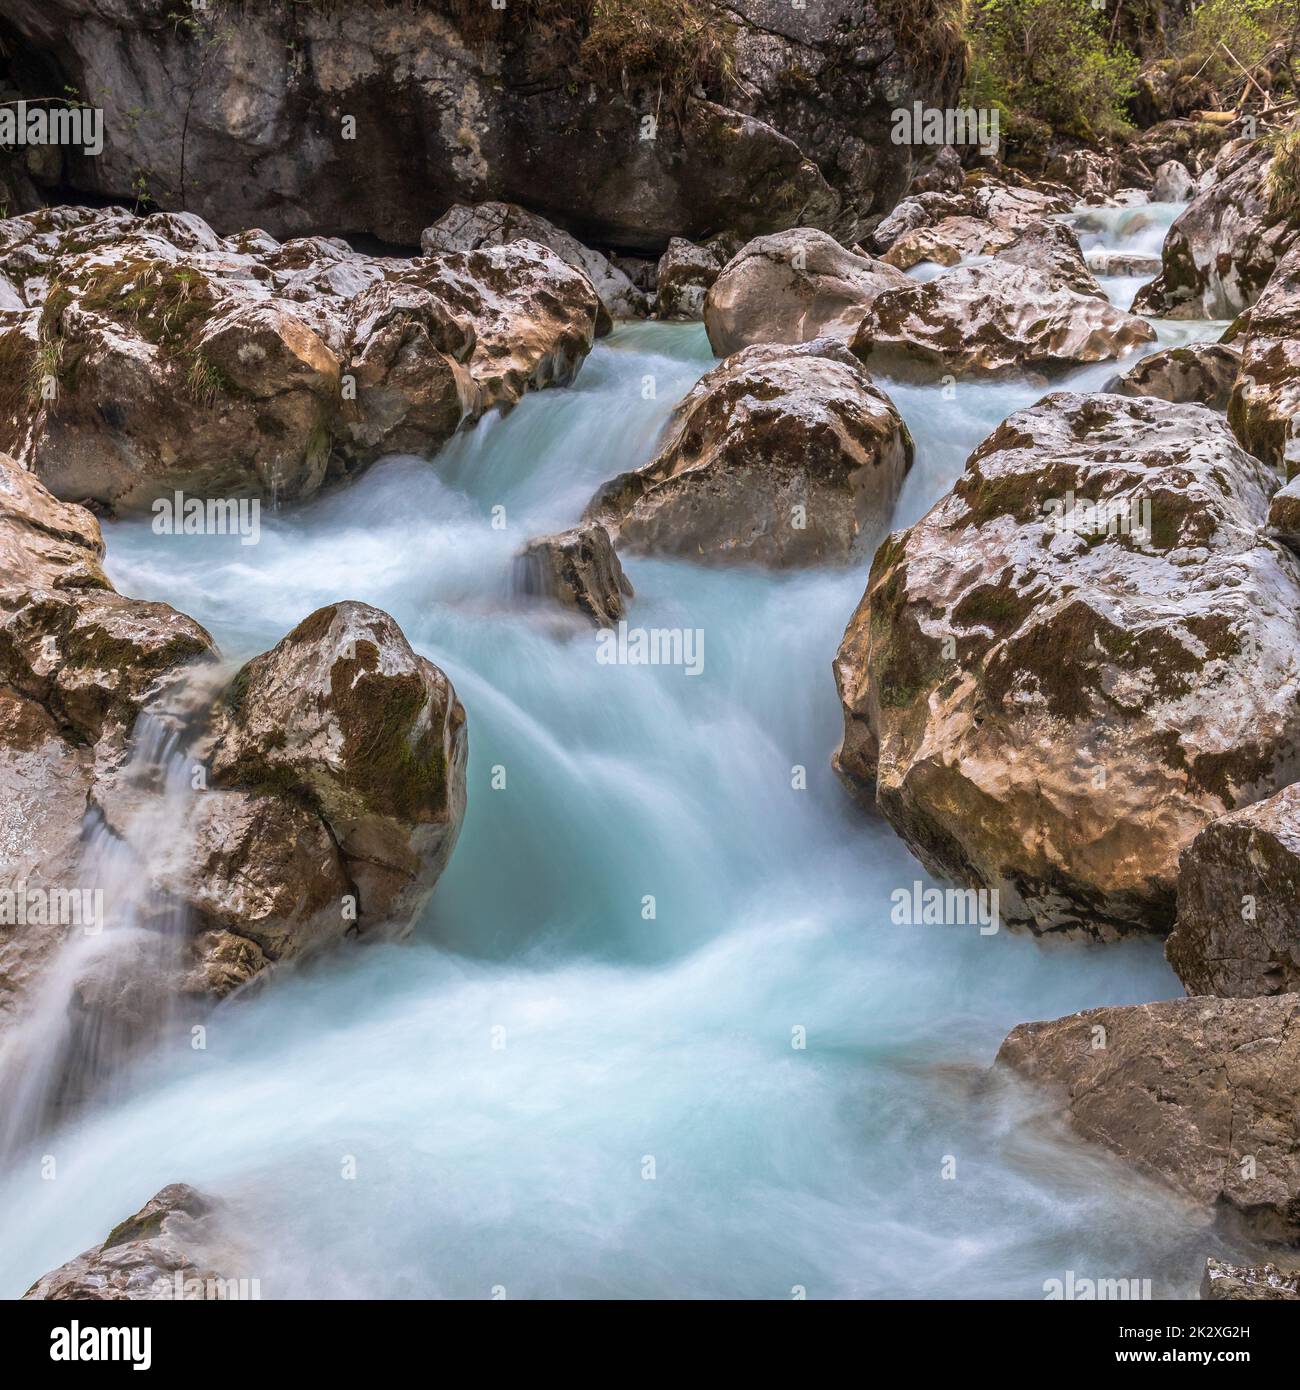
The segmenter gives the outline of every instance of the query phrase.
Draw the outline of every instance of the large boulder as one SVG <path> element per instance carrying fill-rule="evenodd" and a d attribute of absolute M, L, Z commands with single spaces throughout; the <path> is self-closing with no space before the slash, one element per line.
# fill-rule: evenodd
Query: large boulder
<path fill-rule="evenodd" d="M 835 666 L 846 730 L 835 764 L 856 791 L 872 796 L 912 850 L 936 873 L 1000 891 L 1002 920 L 1041 932 L 1070 927 L 1102 937 L 1172 925 L 1178 855 L 1209 822 L 1300 777 L 1300 564 L 1260 530 L 1276 479 L 1234 441 L 1221 418 L 1198 406 L 1063 391 L 1009 417 L 972 455 L 952 491 L 912 528 L 889 537 L 875 557 L 866 594 L 849 624 Z"/>
<path fill-rule="evenodd" d="M 1194 343 L 1183 346 L 1163 349 L 1145 357 L 1127 371 L 1107 384 L 1105 390 L 1124 395 L 1148 397 L 1178 403 L 1198 403 L 1217 411 L 1226 411 L 1241 364 L 1241 351 L 1233 345 L 1224 343 Z"/>
<path fill-rule="evenodd" d="M 630 549 L 722 561 L 784 566 L 843 562 L 874 543 L 886 527 L 913 453 L 912 440 L 896 408 L 839 341 L 822 338 L 800 346 L 758 345 L 739 351 L 701 379 L 676 408 L 660 451 L 648 465 L 607 482 L 589 505 L 587 516 L 605 522 Z"/>
<path fill-rule="evenodd" d="M 826 335 L 849 340 L 873 299 L 887 289 L 905 287 L 912 283 L 898 269 L 844 248 L 831 237 L 815 229 L 801 228 L 751 240 L 727 263 L 706 294 L 703 316 L 711 347 L 717 356 L 726 357 L 746 346 L 767 343 L 801 344 Z"/>
<path fill-rule="evenodd" d="M 1271 210 L 1266 177 L 1273 155 L 1265 141 L 1235 140 L 1223 148 L 1202 189 L 1170 228 L 1164 243 L 1161 275 L 1139 291 L 1133 305 L 1135 312 L 1179 319 L 1231 319 L 1254 304 L 1300 227 Z"/>
<path fill-rule="evenodd" d="M 503 202 L 487 202 L 472 206 L 457 204 L 421 233 L 420 244 L 423 255 L 431 256 L 449 252 L 466 252 L 526 239 L 550 248 L 567 264 L 585 274 L 591 282 L 610 321 L 645 317 L 649 311 L 645 296 L 624 273 L 598 251 L 583 245 L 575 238 L 542 217 L 516 205 Z"/>
<path fill-rule="evenodd" d="M 1229 1214 L 1267 1238 L 1295 1241 L 1300 1235 L 1300 994 L 1258 999 L 1195 998 L 1085 1011 L 1051 1022 L 1024 1023 L 1011 1032 L 998 1052 L 997 1063 L 1058 1099 L 1064 1118 L 1084 1137 L 1106 1147 L 1137 1170 L 1166 1184 L 1209 1213 Z"/>
<path fill-rule="evenodd" d="M 453 204 L 505 200 L 531 208 L 593 243 L 659 254 L 674 234 L 699 240 L 724 227 L 751 236 L 811 221 L 852 239 L 901 196 L 924 149 L 891 141 L 892 111 L 913 102 L 951 107 L 963 80 L 965 49 L 958 12 L 947 5 L 891 23 L 855 0 L 793 6 L 765 0 L 680 0 L 649 7 L 626 0 L 561 0 L 547 5 L 393 5 L 380 0 L 330 5 L 248 0 L 233 20 L 221 7 L 193 6 L 178 23 L 174 0 L 106 5 L 96 0 L 16 0 L 6 7 L 6 44 L 20 96 L 48 98 L 51 78 L 102 105 L 109 138 L 97 159 L 63 150 L 45 177 L 51 189 L 82 189 L 98 201 L 136 197 L 144 179 L 155 206 L 191 209 L 225 230 L 258 225 L 286 238 L 329 226 L 408 246 Z"/>
<path fill-rule="evenodd" d="M 516 558 L 514 576 L 515 589 L 524 596 L 549 598 L 581 615 L 599 628 L 612 628 L 625 613 L 625 600 L 634 596 L 605 526 L 586 521 L 571 530 L 531 540 Z"/>
<path fill-rule="evenodd" d="M 1241 997 L 1300 991 L 1300 784 L 1294 784 L 1263 800 L 1236 811 L 1212 823 L 1182 852 L 1177 883 L 1177 925 L 1166 944 L 1166 955 L 1189 993 Z"/>
<path fill-rule="evenodd" d="M 363 935 L 409 932 L 451 853 L 464 814 L 467 743 L 464 711 L 447 678 L 434 664 L 414 652 L 391 616 L 362 603 L 332 603 L 307 617 L 276 646 L 241 668 L 216 709 L 209 765 L 213 786 L 255 793 L 272 791 L 313 812 L 327 828 L 340 871 L 356 898 L 353 929 Z M 295 853 L 314 854 L 312 847 L 297 845 L 288 826 L 270 841 Z M 223 833 L 208 841 L 218 854 L 226 852 L 228 839 Z M 341 910 L 334 919 L 338 936 L 348 928 Z"/>
<path fill-rule="evenodd" d="M 177 491 L 227 498 L 254 495 L 285 502 L 312 496 L 329 474 L 354 469 L 389 451 L 433 451 L 465 422 L 518 400 L 526 390 L 571 381 L 592 343 L 600 304 L 588 279 L 545 247 L 526 241 L 408 261 L 360 255 L 341 242 L 318 238 L 281 244 L 257 230 L 223 240 L 193 214 L 137 218 L 113 210 L 39 213 L 0 223 L 0 271 L 22 287 L 27 309 L 0 311 L 0 359 L 10 367 L 8 390 L 0 394 L 0 445 L 11 448 L 58 496 L 128 511 Z"/>
<path fill-rule="evenodd" d="M 885 290 L 872 299 L 858 326 L 851 345 L 864 362 L 886 372 L 929 380 L 947 375 L 1004 373 L 1025 370 L 1049 372 L 1120 357 L 1156 336 L 1148 323 L 1115 307 L 1085 286 L 1092 278 L 1082 263 L 1067 277 L 1049 262 L 1039 265 L 1049 249 L 1047 242 L 1026 243 L 1024 259 L 1009 258 L 1006 251 L 990 261 L 958 268 L 929 281 Z"/>
<path fill-rule="evenodd" d="M 116 1226 L 101 1243 L 39 1278 L 22 1297 L 28 1300 L 77 1301 L 140 1301 L 230 1299 L 256 1297 L 260 1292 L 257 1282 L 237 1273 L 248 1257 L 228 1231 L 230 1223 L 224 1204 L 184 1184 L 172 1184 L 159 1191 L 139 1211 Z"/>
<path fill-rule="evenodd" d="M 1240 338 L 1242 362 L 1228 408 L 1229 421 L 1242 445 L 1290 478 L 1300 472 L 1300 241 L 1295 242 L 1281 260 L 1245 320 L 1244 331 Z"/>

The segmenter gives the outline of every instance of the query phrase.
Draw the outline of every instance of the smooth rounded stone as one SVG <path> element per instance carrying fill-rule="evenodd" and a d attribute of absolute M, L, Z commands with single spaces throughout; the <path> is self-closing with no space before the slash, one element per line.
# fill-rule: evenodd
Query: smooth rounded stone
<path fill-rule="evenodd" d="M 131 200 L 146 169 L 150 199 L 164 207 L 191 207 L 219 227 L 262 226 L 281 238 L 336 226 L 405 246 L 454 201 L 506 200 L 537 210 L 595 243 L 659 255 L 673 235 L 700 240 L 719 227 L 737 228 L 746 238 L 800 223 L 822 225 L 851 242 L 903 194 L 925 149 L 891 141 L 892 111 L 916 102 L 942 111 L 956 104 L 965 74 L 965 44 L 949 24 L 916 24 L 905 10 L 892 22 L 857 0 L 774 6 L 767 0 L 736 0 L 725 9 L 696 6 L 698 33 L 681 34 L 682 10 L 669 6 L 637 8 L 635 32 L 620 12 L 586 5 L 393 4 L 380 0 L 294 5 L 290 31 L 281 5 L 243 5 L 234 25 L 220 6 L 197 5 L 175 24 L 162 4 L 104 6 L 95 0 L 13 0 L 6 6 L 8 73 L 16 97 L 49 98 L 50 82 L 105 100 L 108 140 L 97 159 L 50 148 L 49 192 L 83 189 L 96 202 Z M 705 59 L 689 76 L 683 49 L 696 37 Z"/>
<path fill-rule="evenodd" d="M 703 314 L 709 341 L 716 356 L 727 357 L 745 347 L 765 343 L 803 343 L 825 336 L 850 339 L 873 299 L 883 291 L 913 283 L 894 267 L 847 250 L 826 233 L 810 228 L 799 228 L 750 241 L 727 263 L 707 293 Z"/>
<path fill-rule="evenodd" d="M 711 248 L 692 243 L 682 238 L 673 238 L 658 264 L 655 308 L 658 319 L 702 320 L 706 295 L 721 271 L 722 264 Z"/>
<path fill-rule="evenodd" d="M 1135 312 L 1179 319 L 1232 319 L 1253 305 L 1300 229 L 1270 211 L 1265 178 L 1273 156 L 1263 141 L 1235 140 L 1224 146 L 1205 184 L 1171 226 L 1163 246 L 1161 275 L 1138 292 L 1133 307 Z"/>
<path fill-rule="evenodd" d="M 1094 249 L 1087 253 L 1086 262 L 1090 271 L 1097 276 L 1133 278 L 1154 276 L 1160 272 L 1161 262 L 1160 257 L 1141 253 L 1101 249 Z"/>
<path fill-rule="evenodd" d="M 256 229 L 224 240 L 193 214 L 157 214 L 141 219 L 112 208 L 77 220 L 37 213 L 0 223 L 0 271 L 22 278 L 33 308 L 0 314 L 0 355 L 11 365 L 10 390 L 0 394 L 0 440 L 58 496 L 122 511 L 139 510 L 177 491 L 214 498 L 263 497 L 278 503 L 314 496 L 328 476 L 360 468 L 385 452 L 430 452 L 492 407 L 510 407 L 528 390 L 571 382 L 592 344 L 600 305 L 589 279 L 547 248 L 529 241 L 411 260 L 364 256 L 327 237 L 280 244 Z"/>
<path fill-rule="evenodd" d="M 999 262 L 1024 266 L 1047 275 L 1057 282 L 1082 295 L 1105 300 L 1106 294 L 1085 261 L 1076 232 L 1063 222 L 1052 220 L 1034 220 L 1019 226 L 1012 242 L 996 251 L 995 258 Z"/>
<path fill-rule="evenodd" d="M 190 949 L 174 988 L 182 995 L 219 1000 L 273 964 L 303 957 L 357 932 L 359 914 L 350 910 L 355 887 L 328 824 L 316 813 L 283 794 L 214 789 L 198 796 L 182 833 L 160 854 L 156 872 L 159 887 L 187 907 Z"/>
<path fill-rule="evenodd" d="M 38 1279 L 22 1297 L 27 1300 L 84 1301 L 226 1300 L 252 1296 L 253 1281 L 237 1272 L 246 1266 L 247 1255 L 230 1233 L 230 1216 L 225 1204 L 183 1183 L 165 1186 L 137 1212 L 114 1228 L 104 1241 Z"/>
<path fill-rule="evenodd" d="M 967 257 L 992 254 L 1010 245 L 1016 240 L 1017 232 L 1014 228 L 1000 227 L 984 219 L 965 216 L 952 216 L 905 233 L 890 245 L 881 258 L 885 263 L 905 271 L 920 263 L 929 262 L 945 266 L 954 266 Z"/>
<path fill-rule="evenodd" d="M 456 841 L 464 814 L 467 743 L 464 711 L 447 677 L 431 662 L 415 653 L 390 615 L 362 603 L 342 602 L 315 611 L 270 651 L 249 661 L 233 679 L 214 715 L 214 743 L 208 762 L 213 786 L 252 791 L 272 789 L 309 807 L 326 823 L 356 894 L 356 929 L 360 935 L 401 935 L 409 931 L 438 879 Z"/>
<path fill-rule="evenodd" d="M 1039 932 L 1075 929 L 1101 938 L 1172 926 L 1179 853 L 1213 820 L 1300 777 L 1300 563 L 1261 532 L 1275 477 L 1235 442 L 1222 419 L 1202 407 L 1140 398 L 1061 392 L 1009 417 L 973 454 L 952 490 L 915 526 L 890 536 L 876 554 L 865 595 L 848 626 L 834 666 L 846 722 L 835 765 L 855 792 L 874 799 L 906 844 L 933 872 L 967 886 L 999 890 L 1001 920 Z"/>
<path fill-rule="evenodd" d="M 1178 873 L 1176 925 L 1166 944 L 1166 957 L 1190 994 L 1246 997 L 1300 991 L 1300 785 L 1292 785 L 1261 801 L 1242 808 L 1212 823 L 1182 852 Z"/>
<path fill-rule="evenodd" d="M 1186 202 L 1192 197 L 1195 187 L 1195 181 L 1186 166 L 1177 160 L 1164 161 L 1155 171 L 1155 177 L 1151 192 L 1151 199 L 1155 202 Z"/>
<path fill-rule="evenodd" d="M 1289 478 L 1300 471 L 1300 240 L 1281 259 L 1256 303 L 1245 317 L 1244 333 L 1239 336 L 1242 358 L 1241 367 L 1228 408 L 1228 418 L 1241 444 Z"/>
<path fill-rule="evenodd" d="M 1300 1301 L 1300 1269 L 1281 1269 L 1273 1263 L 1255 1265 L 1238 1265 L 1209 1256 L 1200 1287 L 1200 1299 L 1211 1301 Z"/>
<path fill-rule="evenodd" d="M 870 367 L 927 381 L 947 375 L 1007 373 L 1017 371 L 1057 372 L 1072 366 L 1117 358 L 1157 335 L 1147 322 L 1112 306 L 1099 294 L 1081 293 L 1057 274 L 1007 259 L 1004 253 L 990 262 L 957 268 L 932 280 L 883 291 L 871 302 L 852 340 L 852 349 Z"/>
<path fill-rule="evenodd" d="M 1256 999 L 1191 998 L 1124 1007 L 1092 1009 L 1053 1021 L 1021 1024 L 1007 1035 L 996 1062 L 1060 1103 L 1063 1118 L 1083 1137 L 1107 1148 L 1139 1172 L 1166 1184 L 1211 1216 L 1229 1215 L 1263 1238 L 1293 1241 L 1300 1235 L 1300 994 Z"/>
<path fill-rule="evenodd" d="M 585 522 L 570 530 L 530 541 L 516 558 L 514 582 L 517 591 L 525 595 L 547 597 L 583 615 L 599 628 L 613 627 L 626 611 L 625 599 L 634 597 L 634 590 L 625 575 L 606 528 L 596 522 Z"/>
<path fill-rule="evenodd" d="M 1271 501 L 1268 516 L 1268 527 L 1270 535 L 1294 552 L 1300 553 L 1300 474 L 1275 493 Z"/>
<path fill-rule="evenodd" d="M 586 516 L 604 522 L 630 550 L 781 567 L 844 562 L 875 542 L 886 526 L 913 455 L 912 438 L 893 404 L 838 340 L 823 339 L 800 345 L 755 345 L 731 356 L 704 377 L 677 406 L 658 454 L 647 466 L 612 479 L 593 497 Z"/>
<path fill-rule="evenodd" d="M 1149 397 L 1177 403 L 1198 403 L 1217 411 L 1226 411 L 1241 362 L 1241 352 L 1231 345 L 1219 343 L 1194 343 L 1186 346 L 1164 349 L 1145 357 L 1126 372 L 1108 383 L 1105 390 L 1123 395 Z"/>
<path fill-rule="evenodd" d="M 455 204 L 438 221 L 421 231 L 420 244 L 423 255 L 432 256 L 452 251 L 465 252 L 527 240 L 550 248 L 567 264 L 586 275 L 594 287 L 609 320 L 645 318 L 649 308 L 645 295 L 606 256 L 582 243 L 541 216 L 509 202 L 486 202 L 473 205 Z"/>

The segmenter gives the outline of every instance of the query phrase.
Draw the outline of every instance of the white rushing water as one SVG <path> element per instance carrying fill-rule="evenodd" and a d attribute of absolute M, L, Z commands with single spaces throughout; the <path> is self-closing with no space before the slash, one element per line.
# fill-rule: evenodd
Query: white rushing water
<path fill-rule="evenodd" d="M 596 347 L 573 389 L 547 392 L 459 437 L 432 462 L 393 458 L 310 506 L 263 520 L 261 540 L 156 537 L 142 521 L 106 526 L 110 575 L 124 593 L 164 599 L 207 624 L 232 660 L 264 650 L 321 603 L 352 597 L 392 612 L 414 645 L 449 672 L 470 716 L 469 808 L 462 837 L 414 941 L 341 950 L 212 1017 L 202 1052 L 185 1036 L 139 1065 L 125 1089 L 19 1155 L 0 1187 L 0 1294 L 17 1295 L 35 1277 L 96 1241 L 166 1182 L 186 1181 L 230 1199 L 251 1242 L 263 1296 L 793 1296 L 1042 1297 L 1044 1280 L 1066 1275 L 1152 1278 L 1157 1296 L 1189 1292 L 1216 1241 L 1167 1196 L 1028 1114 L 1029 1101 L 983 1079 L 1001 1038 L 1017 1022 L 1181 993 L 1155 940 L 1094 947 L 963 928 L 891 925 L 890 893 L 924 876 L 889 827 L 852 805 L 828 767 L 840 728 L 830 660 L 865 583 L 867 560 L 850 570 L 783 575 L 629 558 L 634 625 L 702 629 L 705 669 L 599 666 L 592 631 L 511 599 L 511 556 L 528 537 L 571 524 L 600 482 L 647 459 L 670 408 L 712 362 L 700 326 L 626 326 Z M 890 388 L 919 445 L 894 524 L 911 523 L 953 482 L 967 453 L 1004 415 L 1042 395 L 1041 384 Z M 1166 343 L 1209 334 L 1209 325 L 1163 325 Z M 1093 388 L 1116 372 L 1108 363 L 1075 378 Z M 1100 221 L 1123 244 L 1119 212 Z"/>

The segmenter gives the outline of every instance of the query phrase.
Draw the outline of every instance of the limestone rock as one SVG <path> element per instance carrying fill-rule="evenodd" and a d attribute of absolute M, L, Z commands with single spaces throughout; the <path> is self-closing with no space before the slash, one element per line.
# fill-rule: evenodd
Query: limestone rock
<path fill-rule="evenodd" d="M 587 515 L 608 525 L 629 549 L 723 561 L 783 566 L 845 562 L 875 541 L 886 526 L 913 453 L 912 440 L 896 408 L 838 340 L 822 339 L 800 345 L 755 345 L 733 355 L 701 379 L 676 408 L 659 453 L 648 465 L 607 482 L 589 505 Z"/>
<path fill-rule="evenodd" d="M 1217 411 L 1226 411 L 1241 362 L 1241 352 L 1231 345 L 1220 343 L 1194 343 L 1186 346 L 1166 349 L 1148 355 L 1127 371 L 1107 385 L 1107 390 L 1130 396 L 1145 396 L 1177 403 L 1198 403 Z"/>
<path fill-rule="evenodd" d="M 912 284 L 902 273 L 891 266 L 845 249 L 826 234 L 807 227 L 751 240 L 724 268 L 708 291 L 704 307 L 704 322 L 714 354 L 724 358 L 747 346 L 766 343 L 801 343 L 825 336 L 850 339 L 873 299 L 885 290 Z"/>
<path fill-rule="evenodd" d="M 1300 1235 L 1300 995 L 1283 995 L 1259 999 L 1191 998 L 1127 1007 L 1093 1009 L 1050 1022 L 1020 1024 L 1002 1043 L 997 1062 L 1060 1100 L 1065 1118 L 1083 1137 L 1105 1146 L 1139 1171 L 1165 1183 L 1207 1212 L 1229 1214 L 1267 1239 L 1294 1240 Z"/>
<path fill-rule="evenodd" d="M 1244 997 L 1300 991 L 1300 785 L 1293 785 L 1211 823 L 1182 853 L 1179 869 L 1177 925 L 1166 944 L 1166 956 L 1190 994 Z"/>
<path fill-rule="evenodd" d="M 1067 927 L 1103 937 L 1172 925 L 1178 855 L 1211 821 L 1300 777 L 1300 564 L 1260 530 L 1275 478 L 1233 440 L 1222 419 L 1200 406 L 1063 391 L 1009 417 L 972 455 L 952 491 L 913 527 L 890 537 L 877 551 L 865 596 L 849 624 L 835 664 L 846 727 L 836 766 L 856 790 L 872 795 L 899 834 L 932 871 L 969 885 L 999 890 L 1002 921 L 1043 932 Z"/>
<path fill-rule="evenodd" d="M 184 1184 L 170 1184 L 155 1195 L 140 1210 L 116 1227 L 101 1243 L 40 1278 L 22 1297 L 29 1300 L 76 1301 L 131 1301 L 229 1299 L 238 1297 L 251 1283 L 236 1272 L 244 1256 L 223 1226 L 228 1220 L 224 1205 Z"/>
<path fill-rule="evenodd" d="M 586 522 L 570 530 L 530 541 L 516 560 L 516 585 L 521 593 L 532 596 L 546 596 L 584 615 L 599 628 L 612 628 L 625 613 L 625 599 L 635 596 L 605 527 L 595 522 Z"/>

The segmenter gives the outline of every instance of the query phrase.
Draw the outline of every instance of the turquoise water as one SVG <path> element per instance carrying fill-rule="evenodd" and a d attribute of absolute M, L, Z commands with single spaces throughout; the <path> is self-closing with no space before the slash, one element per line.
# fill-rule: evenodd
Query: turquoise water
<path fill-rule="evenodd" d="M 1000 1039 L 1019 1021 L 1181 993 L 1154 940 L 1096 947 L 889 922 L 890 892 L 925 877 L 889 828 L 851 804 L 828 768 L 841 724 L 830 664 L 867 567 L 784 576 L 630 557 L 634 625 L 701 629 L 705 668 L 600 666 L 593 631 L 511 596 L 511 556 L 528 537 L 572 523 L 599 482 L 648 458 L 670 407 L 712 362 L 699 326 L 627 326 L 597 346 L 572 390 L 546 392 L 460 436 L 433 461 L 391 458 L 312 506 L 263 519 L 261 540 L 156 537 L 143 522 L 106 526 L 109 573 L 125 593 L 164 599 L 207 624 L 232 662 L 265 648 L 318 605 L 350 597 L 382 606 L 453 680 L 470 716 L 469 811 L 456 853 L 412 942 L 344 949 L 213 1016 L 206 1051 L 191 1051 L 188 1033 L 136 1067 L 123 1094 L 20 1155 L 1 1185 L 0 1294 L 17 1295 L 36 1276 L 93 1243 L 165 1183 L 184 1180 L 230 1200 L 265 1296 L 970 1297 L 1040 1298 L 1049 1277 L 1147 1277 L 1163 1295 L 1190 1292 L 1213 1245 L 1196 1218 L 1107 1158 L 1058 1134 L 1027 1099 L 985 1079 Z M 968 451 L 1007 413 L 1043 393 L 1041 384 L 890 388 L 916 435 L 919 455 L 894 521 L 912 521 L 950 485 Z M 44 1154 L 57 1157 L 57 1179 L 41 1178 Z"/>

